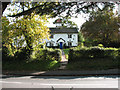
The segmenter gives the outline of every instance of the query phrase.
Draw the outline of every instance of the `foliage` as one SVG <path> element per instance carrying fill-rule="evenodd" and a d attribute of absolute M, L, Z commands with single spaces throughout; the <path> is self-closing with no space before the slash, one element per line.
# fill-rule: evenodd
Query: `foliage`
<path fill-rule="evenodd" d="M 2 47 L 2 52 L 1 50 L 2 54 L 1 53 L 2 57 L 2 60 L 7 61 L 14 60 L 14 55 L 13 55 L 11 50 L 7 50 L 9 49 L 5 47 Z"/>
<path fill-rule="evenodd" d="M 119 61 L 120 59 L 115 59 L 117 60 L 105 58 L 100 58 L 98 59 L 84 59 L 81 61 L 69 63 L 68 64 L 66 68 L 69 70 L 78 70 L 76 71 L 83 70 L 103 70 L 116 69 L 120 68 L 119 65 L 120 67 Z"/>
<path fill-rule="evenodd" d="M 45 71 L 54 70 L 58 69 L 60 65 L 58 61 L 46 60 L 33 60 L 29 62 L 27 62 L 23 60 L 24 61 L 20 61 L 14 60 L 16 61 L 6 61 L 8 62 L 3 61 L 2 66 L 3 72 L 4 70 L 15 71 L 19 71 L 17 70 L 22 71 Z"/>
<path fill-rule="evenodd" d="M 61 61 L 61 50 L 59 49 L 50 49 L 52 48 L 48 49 L 49 48 L 45 49 L 41 49 L 37 51 L 34 51 L 31 57 L 35 58 L 33 59 L 42 60 L 52 60 Z"/>
<path fill-rule="evenodd" d="M 86 47 L 82 48 L 78 47 L 73 49 L 70 49 L 69 53 L 69 57 L 68 62 L 69 62 L 67 66 L 67 69 L 70 70 L 99 70 L 114 69 L 118 69 L 119 65 L 120 55 L 120 51 L 119 51 L 120 49 L 116 48 L 107 48 L 101 47 L 95 46 L 97 47 Z"/>
<path fill-rule="evenodd" d="M 11 2 L 13 3 L 7 2 L 2 2 L 2 14 L 3 12 L 7 6 L 8 4 L 12 4 L 16 6 L 18 9 L 17 11 L 22 9 L 23 7 L 27 8 L 27 10 L 23 10 L 19 12 L 17 12 L 17 13 L 10 16 L 14 17 L 19 17 L 23 15 L 31 15 L 31 13 L 35 12 L 35 14 L 39 14 L 40 16 L 43 15 L 47 14 L 51 14 L 52 18 L 53 17 L 63 14 L 61 13 L 65 13 L 67 17 L 68 16 L 73 16 L 73 15 L 75 16 L 82 12 L 85 13 L 89 13 L 91 10 L 95 9 L 93 10 L 99 9 L 103 10 L 105 6 L 106 7 L 114 7 L 112 6 L 116 4 L 113 2 L 86 2 L 82 1 L 74 2 L 61 2 L 55 1 L 57 2 L 19 2 L 21 3 L 17 2 Z M 102 9 L 100 8 L 102 4 L 103 8 Z M 18 5 L 19 4 L 21 5 Z"/>
<path fill-rule="evenodd" d="M 78 46 L 83 47 L 84 47 L 84 44 L 85 40 L 81 31 L 79 31 L 78 36 Z"/>
<path fill-rule="evenodd" d="M 69 62 L 69 63 L 79 61 L 83 61 L 85 59 L 97 59 L 104 58 L 113 59 L 117 59 L 119 57 L 119 53 L 117 48 L 105 48 L 101 47 L 103 48 L 99 47 L 88 47 L 90 48 L 86 47 L 82 48 L 77 47 L 79 48 L 70 49 L 69 54 L 69 60 L 68 58 Z"/>
<path fill-rule="evenodd" d="M 24 48 L 19 49 L 14 55 L 14 60 L 19 60 L 20 61 L 30 59 L 29 56 L 28 50 L 29 51 L 28 49 L 24 47 Z"/>
<path fill-rule="evenodd" d="M 16 70 L 14 71 L 18 70 L 22 71 L 27 70 L 27 71 L 29 70 L 36 71 L 40 70 L 41 71 L 46 70 L 46 71 L 50 70 L 54 70 L 58 69 L 58 68 L 60 65 L 59 61 L 61 60 L 61 50 L 57 49 L 54 49 L 56 50 L 49 48 L 51 49 L 46 48 L 48 49 L 39 49 L 37 52 L 36 50 L 32 51 L 32 53 L 29 59 L 28 60 L 28 56 L 26 48 L 24 48 L 15 53 L 14 57 L 11 58 L 7 57 L 7 60 L 3 60 L 3 70 L 14 70 L 12 71 Z"/>
<path fill-rule="evenodd" d="M 78 38 L 78 42 L 84 43 L 83 42 L 85 41 L 81 31 L 79 31 Z"/>
<path fill-rule="evenodd" d="M 97 46 L 102 48 L 104 46 L 101 44 L 97 44 L 99 45 Z"/>
<path fill-rule="evenodd" d="M 29 48 L 29 50 L 40 48 L 40 43 L 44 41 L 43 40 L 47 38 L 49 39 L 49 29 L 45 25 L 47 21 L 47 20 L 46 16 L 42 16 L 36 15 L 32 13 L 31 16 L 27 16 L 19 18 L 15 18 L 10 24 L 9 20 L 5 17 L 2 17 L 2 27 L 3 39 L 2 43 L 3 41 L 3 46 L 5 46 L 10 52 L 11 50 L 14 51 L 10 54 L 15 54 L 16 50 L 20 48 L 26 47 L 27 51 Z M 14 48 L 15 50 L 12 49 Z"/>
<path fill-rule="evenodd" d="M 67 49 L 63 49 L 64 53 L 67 54 L 69 53 L 69 48 Z"/>
<path fill-rule="evenodd" d="M 117 24 L 118 20 L 119 20 L 117 16 L 114 14 L 112 9 L 111 8 L 107 8 L 104 10 L 99 10 L 96 12 L 92 11 L 94 12 L 91 12 L 90 16 L 89 21 L 86 21 L 82 26 L 81 30 L 83 34 L 86 39 L 89 38 L 89 40 L 95 41 L 103 43 L 108 44 L 113 41 L 118 41 L 118 28 L 119 28 Z"/>
<path fill-rule="evenodd" d="M 65 54 L 66 59 L 68 59 L 69 49 L 63 49 L 63 50 Z"/>

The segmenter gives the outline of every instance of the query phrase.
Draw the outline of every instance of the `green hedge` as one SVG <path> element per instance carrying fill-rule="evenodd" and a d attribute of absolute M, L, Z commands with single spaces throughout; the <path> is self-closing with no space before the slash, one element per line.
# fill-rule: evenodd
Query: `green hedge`
<path fill-rule="evenodd" d="M 6 61 L 4 59 L 2 63 L 3 69 L 4 70 L 10 70 L 15 71 L 13 70 L 18 71 L 18 70 L 23 71 L 27 70 L 30 71 L 28 70 L 38 71 L 42 71 L 47 70 L 45 71 L 52 70 L 56 70 L 58 69 L 60 65 L 59 61 L 61 60 L 61 56 L 62 54 L 61 50 L 57 49 L 39 49 L 38 51 L 34 50 L 32 52 L 29 58 L 27 58 L 28 56 L 26 50 L 27 49 L 23 49 L 21 50 L 14 55 L 16 56 L 14 56 L 10 59 Z"/>
<path fill-rule="evenodd" d="M 21 60 L 23 61 L 16 60 L 18 61 L 14 60 L 11 60 L 13 61 L 2 62 L 2 70 L 5 71 L 3 70 L 12 71 L 42 71 L 57 70 L 58 69 L 60 65 L 59 62 L 54 60 L 55 61 L 51 60 L 35 60 L 27 62 L 28 61 L 25 61 Z"/>
<path fill-rule="evenodd" d="M 28 51 L 29 51 L 29 49 L 23 48 L 19 50 L 14 54 L 13 55 L 9 55 L 9 53 L 8 49 L 3 47 L 2 52 L 2 57 L 3 61 L 12 61 L 10 60 L 14 61 L 12 60 L 18 60 L 22 61 L 23 59 L 23 61 L 30 60 L 35 60 L 33 59 L 42 60 L 53 60 L 60 61 L 61 59 L 61 57 L 62 53 L 60 49 L 54 49 L 50 48 L 44 49 L 42 48 L 38 50 L 32 50 L 30 55 Z"/>
<path fill-rule="evenodd" d="M 62 53 L 60 49 L 40 49 L 40 50 L 35 52 L 35 55 L 36 59 L 41 60 L 52 60 L 61 61 L 61 57 Z"/>
<path fill-rule="evenodd" d="M 86 48 L 76 48 L 70 49 L 69 53 L 69 57 L 68 62 L 71 63 L 69 62 L 81 61 L 87 59 L 94 59 L 105 58 L 118 59 L 120 56 L 120 49 L 114 48 L 107 48 L 93 47 L 87 48 L 89 47 L 84 47 Z"/>

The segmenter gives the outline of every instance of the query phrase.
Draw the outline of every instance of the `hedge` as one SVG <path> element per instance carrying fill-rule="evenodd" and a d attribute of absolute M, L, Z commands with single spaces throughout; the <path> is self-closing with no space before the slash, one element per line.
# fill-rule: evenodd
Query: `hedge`
<path fill-rule="evenodd" d="M 9 55 L 8 56 L 8 52 L 7 48 L 3 48 L 2 51 L 2 57 L 3 61 L 11 61 L 16 60 L 14 61 L 18 60 L 22 61 L 23 59 L 23 61 L 36 59 L 39 60 L 53 60 L 60 61 L 61 59 L 61 57 L 62 53 L 60 49 L 50 49 L 52 48 L 42 49 L 42 48 L 38 50 L 34 50 L 30 52 L 32 53 L 29 55 L 28 53 L 28 49 L 24 48 L 16 52 L 13 56 Z"/>
<path fill-rule="evenodd" d="M 120 49 L 114 48 L 108 48 L 94 47 L 89 47 L 91 48 L 86 47 L 84 48 L 73 48 L 69 50 L 69 57 L 68 62 L 71 63 L 69 62 L 81 61 L 87 59 L 92 59 L 107 58 L 116 59 L 120 58 Z"/>
<path fill-rule="evenodd" d="M 62 53 L 60 49 L 42 49 L 38 51 L 35 53 L 36 60 L 37 59 L 42 60 L 52 60 L 61 61 L 61 59 Z"/>

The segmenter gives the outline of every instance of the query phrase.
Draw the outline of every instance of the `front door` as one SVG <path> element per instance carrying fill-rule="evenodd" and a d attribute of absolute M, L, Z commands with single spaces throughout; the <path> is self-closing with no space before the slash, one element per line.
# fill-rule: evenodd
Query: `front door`
<path fill-rule="evenodd" d="M 64 48 L 63 47 L 63 43 L 61 41 L 60 43 L 60 49 Z"/>

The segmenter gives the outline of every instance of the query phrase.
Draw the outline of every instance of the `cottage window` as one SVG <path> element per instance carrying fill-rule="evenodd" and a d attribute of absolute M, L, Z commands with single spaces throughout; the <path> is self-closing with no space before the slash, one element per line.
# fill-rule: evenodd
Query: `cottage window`
<path fill-rule="evenodd" d="M 68 46 L 72 46 L 72 42 L 68 42 Z"/>
<path fill-rule="evenodd" d="M 68 34 L 68 38 L 72 38 L 72 35 L 70 34 Z"/>
<path fill-rule="evenodd" d="M 50 46 L 54 46 L 54 44 L 52 43 L 50 43 Z"/>
<path fill-rule="evenodd" d="M 51 35 L 50 38 L 53 38 L 53 35 Z"/>

